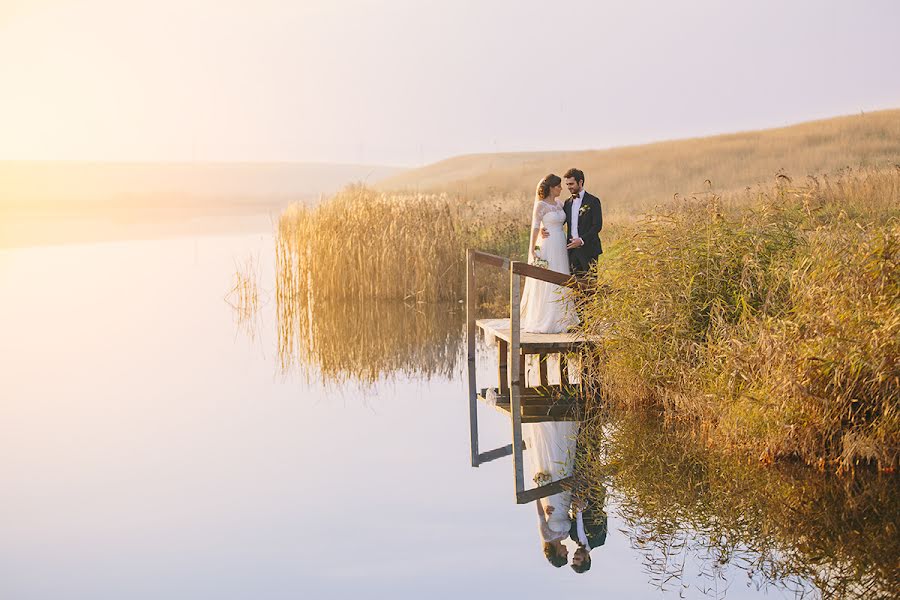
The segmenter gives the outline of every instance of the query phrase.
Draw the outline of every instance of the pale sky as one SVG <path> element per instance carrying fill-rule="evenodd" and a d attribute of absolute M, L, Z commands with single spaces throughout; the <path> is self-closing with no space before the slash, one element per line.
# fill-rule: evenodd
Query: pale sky
<path fill-rule="evenodd" d="M 463 153 L 532 150 L 576 150 L 768 127 L 900 105 L 900 3 L 896 1 L 583 1 L 478 0 L 0 0 L 0 159 L 301 161 L 368 163 L 415 166 Z"/>

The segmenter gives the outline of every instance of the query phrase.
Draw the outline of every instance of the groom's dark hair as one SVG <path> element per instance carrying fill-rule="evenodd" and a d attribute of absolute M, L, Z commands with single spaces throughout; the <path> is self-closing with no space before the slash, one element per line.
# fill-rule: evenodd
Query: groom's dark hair
<path fill-rule="evenodd" d="M 565 172 L 564 177 L 567 178 L 574 178 L 578 182 L 583 185 L 585 178 L 583 171 L 575 168 L 570 168 Z"/>
<path fill-rule="evenodd" d="M 573 570 L 577 573 L 581 574 L 591 569 L 591 562 L 590 553 L 588 553 L 584 560 L 580 565 L 572 564 L 570 565 Z"/>

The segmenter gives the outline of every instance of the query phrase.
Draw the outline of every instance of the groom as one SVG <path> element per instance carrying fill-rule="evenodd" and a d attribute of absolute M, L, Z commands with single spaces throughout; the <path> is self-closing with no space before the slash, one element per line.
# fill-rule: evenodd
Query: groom
<path fill-rule="evenodd" d="M 591 568 L 591 550 L 605 544 L 608 530 L 608 518 L 603 506 L 605 502 L 606 490 L 602 487 L 602 493 L 591 502 L 582 500 L 576 497 L 573 502 L 570 515 L 572 522 L 570 529 L 570 538 L 576 543 L 577 547 L 572 557 L 571 568 L 577 573 L 583 573 Z"/>
<path fill-rule="evenodd" d="M 584 190 L 584 172 L 571 167 L 564 175 L 564 181 L 571 195 L 565 202 L 563 207 L 566 215 L 567 235 L 567 246 L 571 272 L 576 275 L 585 275 L 597 260 L 602 251 L 599 233 L 602 228 L 602 212 L 600 199 Z"/>

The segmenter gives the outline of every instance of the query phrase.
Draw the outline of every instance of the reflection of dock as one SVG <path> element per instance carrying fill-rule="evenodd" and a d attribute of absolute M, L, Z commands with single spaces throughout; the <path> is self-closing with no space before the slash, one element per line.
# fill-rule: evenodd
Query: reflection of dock
<path fill-rule="evenodd" d="M 513 455 L 516 497 L 517 503 L 524 503 L 559 492 L 568 482 L 558 481 L 526 491 L 524 482 L 522 424 L 566 420 L 579 420 L 582 407 L 580 375 L 575 383 L 571 382 L 568 357 L 590 342 L 575 333 L 545 334 L 522 332 L 520 326 L 521 285 L 526 276 L 558 285 L 578 288 L 582 284 L 570 276 L 469 249 L 467 253 L 467 334 L 471 448 L 473 467 L 508 455 Z M 510 319 L 475 319 L 475 263 L 510 271 Z M 512 444 L 481 453 L 478 446 L 477 405 L 480 400 L 510 416 L 512 425 Z M 476 380 L 475 337 L 478 330 L 495 340 L 498 369 L 496 387 L 478 389 Z M 539 364 L 530 388 L 526 386 L 525 370 L 528 355 L 536 356 Z M 559 355 L 557 371 L 553 374 L 558 383 L 552 385 L 547 361 L 549 355 Z"/>

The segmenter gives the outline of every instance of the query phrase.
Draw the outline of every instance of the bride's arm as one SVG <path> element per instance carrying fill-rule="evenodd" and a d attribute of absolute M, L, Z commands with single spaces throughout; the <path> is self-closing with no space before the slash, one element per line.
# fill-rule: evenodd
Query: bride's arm
<path fill-rule="evenodd" d="M 550 539 L 555 534 L 550 529 L 548 523 L 549 517 L 545 516 L 545 510 L 540 499 L 536 499 L 535 503 L 537 510 L 539 522 L 539 528 L 541 535 L 544 540 Z"/>
<path fill-rule="evenodd" d="M 535 201 L 533 209 L 530 238 L 528 252 L 528 261 L 529 263 L 533 262 L 534 256 L 534 249 L 537 242 L 537 238 L 540 232 L 542 218 L 541 209 L 541 202 Z"/>

